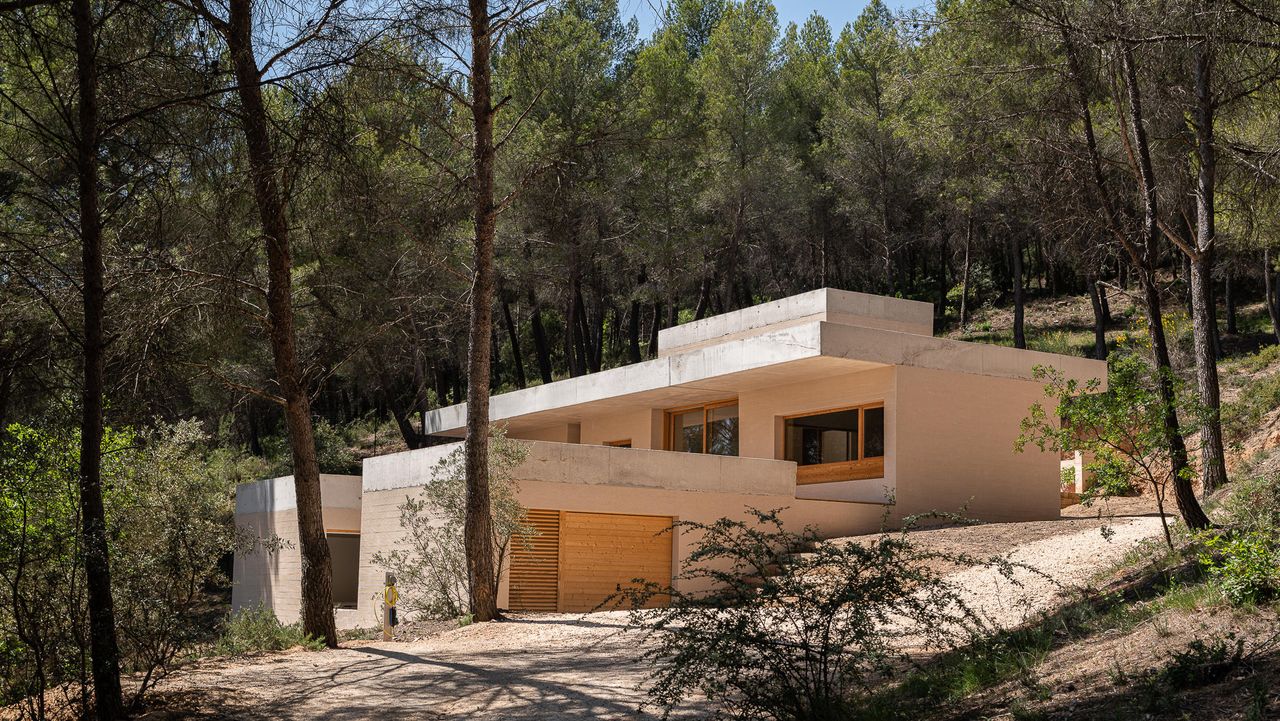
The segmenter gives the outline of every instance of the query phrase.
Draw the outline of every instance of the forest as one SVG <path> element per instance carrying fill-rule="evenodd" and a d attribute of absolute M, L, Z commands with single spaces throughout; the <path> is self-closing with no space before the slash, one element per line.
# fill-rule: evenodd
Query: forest
<path fill-rule="evenodd" d="M 1227 483 L 1217 372 L 1226 336 L 1237 334 L 1238 308 L 1262 302 L 1274 341 L 1280 341 L 1276 254 L 1280 238 L 1280 5 L 1269 0 L 952 0 L 901 13 L 873 0 L 853 23 L 835 28 L 820 15 L 783 27 L 769 0 L 670 0 L 649 36 L 611 0 L 386 0 L 291 3 L 268 0 L 0 0 L 0 506 L 5 579 L 17 590 L 29 501 L 44 493 L 53 511 L 39 551 L 68 578 L 88 627 L 66 621 L 61 645 L 79 648 L 80 675 L 92 675 L 102 719 L 122 714 L 114 615 L 153 625 L 145 609 L 112 608 L 112 582 L 151 583 L 146 569 L 115 568 L 114 549 L 150 543 L 197 587 L 212 569 L 195 558 L 232 544 L 232 529 L 202 531 L 200 544 L 120 537 L 119 524 L 187 497 L 211 505 L 183 509 L 167 528 L 185 528 L 215 514 L 237 480 L 296 474 L 306 556 L 320 533 L 318 474 L 359 469 L 357 446 L 419 449 L 438 441 L 424 431 L 427 410 L 468 401 L 468 483 L 486 485 L 487 396 L 653 358 L 660 329 L 824 286 L 931 302 L 938 331 L 970 330 L 979 308 L 1012 308 L 1012 345 L 1028 347 L 1028 303 L 1070 295 L 1090 298 L 1092 341 L 1065 351 L 1106 359 L 1118 301 L 1136 306 L 1161 398 L 1178 508 L 1190 528 L 1208 526 L 1191 481 L 1210 491 Z M 140 455 L 168 470 L 125 493 L 110 480 Z M 1171 315 L 1189 319 L 1193 361 L 1180 369 L 1170 358 Z M 181 647 L 146 648 L 121 625 L 125 667 L 136 669 Z M 1184 381 L 1199 399 L 1193 442 L 1172 401 Z M 334 645 L 327 603 L 303 612 L 307 631 Z M 22 664 L 33 644 L 0 639 L 0 663 Z M 327 598 L 327 576 L 303 578 L 304 595 Z M 24 603 L 16 590 L 6 602 L 20 638 Z M 484 534 L 468 514 L 468 544 Z"/>

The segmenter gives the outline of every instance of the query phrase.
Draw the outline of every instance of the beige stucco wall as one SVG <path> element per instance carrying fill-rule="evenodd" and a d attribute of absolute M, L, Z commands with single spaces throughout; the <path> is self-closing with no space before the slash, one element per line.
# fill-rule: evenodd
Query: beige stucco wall
<path fill-rule="evenodd" d="M 521 481 L 519 497 L 526 508 L 587 512 L 671 516 L 678 521 L 709 523 L 724 517 L 748 520 L 747 509 L 769 510 L 783 508 L 782 518 L 787 529 L 798 534 L 808 525 L 816 526 L 821 537 L 835 537 L 874 532 L 882 526 L 884 507 L 880 505 L 794 499 L 790 494 L 771 494 L 667 490 L 651 488 L 620 488 L 612 486 L 582 486 L 570 483 L 539 481 Z M 678 573 L 699 535 L 682 533 L 673 538 L 673 572 Z M 676 584 L 682 591 L 695 592 L 709 588 L 706 582 L 684 581 Z M 504 575 L 499 590 L 499 605 L 507 605 L 509 589 Z"/>
<path fill-rule="evenodd" d="M 655 410 L 645 407 L 640 407 L 630 411 L 594 414 L 584 417 L 580 423 L 582 443 L 596 445 L 630 439 L 633 448 L 645 449 L 660 448 L 662 419 L 661 412 L 657 413 L 657 430 L 655 433 Z"/>
<path fill-rule="evenodd" d="M 291 476 L 242 484 L 237 489 L 235 523 L 241 532 L 253 538 L 270 539 L 273 535 L 286 543 L 275 552 L 270 554 L 258 543 L 254 549 L 235 552 L 233 567 L 232 611 L 259 604 L 271 606 L 282 623 L 291 623 L 298 620 L 300 612 L 301 557 L 298 545 L 297 514 Z M 323 503 L 322 516 L 326 532 L 347 533 L 361 528 L 361 477 L 321 474 L 321 488 Z"/>
<path fill-rule="evenodd" d="M 817 524 L 825 535 L 843 535 L 874 530 L 880 526 L 884 506 L 863 504 L 796 500 L 793 496 L 795 464 L 785 461 L 606 447 L 601 445 L 530 442 L 526 460 L 515 470 L 521 503 L 529 508 L 671 516 L 686 520 L 711 521 L 724 516 L 741 514 L 748 505 L 763 509 L 791 507 L 785 516 L 798 532 L 806 524 Z M 452 444 L 366 459 L 363 482 L 359 612 L 346 621 L 360 626 L 376 622 L 378 598 L 386 570 L 373 564 L 373 556 L 403 543 L 398 506 L 432 480 L 433 465 L 460 445 Z M 677 542 L 677 562 L 688 551 L 686 542 Z"/>
<path fill-rule="evenodd" d="M 1043 384 L 1033 381 L 1006 379 L 903 366 L 897 370 L 896 460 L 898 512 L 903 514 L 935 510 L 955 512 L 967 504 L 969 517 L 991 521 L 1051 519 L 1059 516 L 1059 455 L 1029 447 L 1023 454 L 1013 451 L 1020 423 L 1034 402 L 1044 401 Z"/>
<path fill-rule="evenodd" d="M 789 507 L 783 517 L 795 532 L 812 523 L 827 537 L 873 531 L 881 526 L 884 507 L 879 505 L 794 499 L 794 464 L 783 461 L 604 447 L 599 445 L 532 442 L 525 462 L 515 470 L 521 503 L 528 508 L 592 512 L 672 516 L 680 520 L 709 522 L 725 516 L 741 516 L 748 506 L 764 510 Z M 373 564 L 373 555 L 404 544 L 398 507 L 430 481 L 434 461 L 450 452 L 457 444 L 367 459 L 364 480 L 359 610 L 347 618 L 339 617 L 339 623 L 367 626 L 377 622 L 378 606 L 385 570 Z M 688 554 L 691 538 L 680 538 L 674 545 L 673 568 Z M 500 604 L 508 603 L 505 577 L 500 589 Z"/>

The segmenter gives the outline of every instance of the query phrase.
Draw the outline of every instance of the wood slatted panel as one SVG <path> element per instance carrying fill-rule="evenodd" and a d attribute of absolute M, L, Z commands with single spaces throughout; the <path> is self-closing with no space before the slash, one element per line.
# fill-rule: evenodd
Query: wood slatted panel
<path fill-rule="evenodd" d="M 671 517 L 565 512 L 561 520 L 560 610 L 566 612 L 591 611 L 620 587 L 631 587 L 634 577 L 667 585 L 671 579 L 672 549 L 672 533 L 659 533 L 671 527 Z M 649 605 L 665 604 L 665 599 L 654 599 Z"/>
<path fill-rule="evenodd" d="M 532 509 L 527 511 L 527 522 L 538 532 L 534 535 L 513 537 L 511 543 L 511 562 L 509 576 L 509 605 L 512 610 L 533 611 L 557 611 L 559 583 L 560 512 L 556 510 L 538 510 Z"/>

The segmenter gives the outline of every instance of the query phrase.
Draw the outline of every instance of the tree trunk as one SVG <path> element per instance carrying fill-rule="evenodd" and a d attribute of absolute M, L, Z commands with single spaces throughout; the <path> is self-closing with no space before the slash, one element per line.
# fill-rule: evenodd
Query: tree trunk
<path fill-rule="evenodd" d="M 1205 416 L 1201 428 L 1201 454 L 1203 491 L 1206 495 L 1223 486 L 1227 481 L 1220 415 L 1220 396 L 1217 363 L 1219 346 L 1213 290 L 1212 271 L 1216 248 L 1216 238 L 1214 198 L 1216 181 L 1216 157 L 1214 135 L 1214 109 L 1209 77 L 1211 59 L 1208 49 L 1202 45 L 1197 51 L 1195 73 L 1197 103 L 1196 126 L 1198 164 L 1196 198 L 1196 257 L 1190 258 L 1191 270 L 1193 332 L 1200 402 Z"/>
<path fill-rule="evenodd" d="M 227 40 L 236 78 L 253 191 L 265 239 L 268 264 L 267 300 L 271 342 L 277 380 L 283 400 L 293 466 L 302 568 L 302 620 L 304 632 L 324 641 L 330 647 L 338 646 L 331 595 L 331 560 L 323 525 L 321 491 L 309 399 L 296 353 L 292 292 L 290 239 L 284 198 L 280 189 L 268 130 L 269 122 L 260 85 L 261 79 L 252 41 L 253 23 L 251 0 L 229 0 Z"/>
<path fill-rule="evenodd" d="M 1025 317 L 1025 302 L 1023 284 L 1023 250 L 1019 233 L 1015 231 L 1011 236 L 1014 309 L 1014 347 L 1025 350 L 1026 344 L 1024 323 Z"/>
<path fill-rule="evenodd" d="M 1233 282 L 1233 273 L 1229 270 L 1224 277 L 1224 296 L 1226 319 L 1226 333 L 1233 336 L 1238 334 L 1237 312 L 1234 283 Z"/>
<path fill-rule="evenodd" d="M 694 315 L 694 320 L 700 320 L 706 317 L 710 300 L 711 288 L 712 281 L 709 273 L 708 274 L 703 277 L 700 288 L 699 296 Z"/>
<path fill-rule="evenodd" d="M 968 325 L 968 303 L 971 263 L 971 250 L 973 227 L 973 218 L 970 213 L 966 218 L 966 228 L 962 282 L 962 292 L 960 300 L 959 318 L 962 331 L 966 330 Z"/>
<path fill-rule="evenodd" d="M 1091 302 L 1094 318 L 1094 333 L 1095 339 L 1094 358 L 1100 360 L 1106 360 L 1108 356 L 1108 349 L 1105 334 L 1107 324 L 1102 305 L 1101 292 L 1096 279 L 1091 275 L 1086 278 L 1086 283 Z"/>
<path fill-rule="evenodd" d="M 628 320 L 628 359 L 630 363 L 637 363 L 641 361 L 640 331 L 641 327 L 641 317 L 642 309 L 638 300 L 633 299 L 630 304 Z"/>
<path fill-rule="evenodd" d="M 1170 457 L 1175 495 L 1182 517 L 1190 529 L 1208 528 L 1209 521 L 1194 494 L 1186 448 L 1182 436 L 1177 412 L 1173 373 L 1163 326 L 1161 302 L 1154 269 L 1154 260 L 1159 246 L 1158 211 L 1158 196 L 1142 112 L 1141 95 L 1131 47 L 1122 44 L 1120 56 L 1128 104 L 1127 122 L 1137 156 L 1140 197 L 1142 202 L 1142 247 L 1134 250 L 1147 309 L 1147 322 L 1158 379 L 1158 390 L 1164 407 L 1163 430 Z"/>
<path fill-rule="evenodd" d="M 553 381 L 553 373 L 550 349 L 542 319 L 541 309 L 533 290 L 529 289 L 528 296 L 530 307 L 530 321 L 541 381 L 545 384 Z"/>
<path fill-rule="evenodd" d="M 502 305 L 504 320 L 509 341 L 512 352 L 514 377 L 516 388 L 521 389 L 526 388 L 527 382 L 518 336 L 518 330 L 515 325 L 508 300 L 503 298 Z"/>
<path fill-rule="evenodd" d="M 475 621 L 491 621 L 498 617 L 496 587 L 497 570 L 493 541 L 488 454 L 490 429 L 488 376 L 490 364 L 489 342 L 494 292 L 494 240 L 496 225 L 493 128 L 494 110 L 491 99 L 491 19 L 487 0 L 469 0 L 469 16 L 471 32 L 471 110 L 474 134 L 473 158 L 474 188 L 474 276 L 471 291 L 468 364 L 467 431 L 464 447 L 467 498 L 464 528 L 471 610 Z"/>
<path fill-rule="evenodd" d="M 104 324 L 106 295 L 102 243 L 102 221 L 99 203 L 99 126 L 97 44 L 95 23 L 90 0 L 74 0 L 71 8 L 74 25 L 78 92 L 76 155 L 83 271 L 82 299 L 84 322 L 83 348 L 84 382 L 82 392 L 79 479 L 82 548 L 89 620 L 91 666 L 96 716 L 100 721 L 119 719 L 125 716 L 120 679 L 119 652 L 111 587 L 109 554 L 101 473 L 102 443 L 104 428 L 105 339 Z"/>
<path fill-rule="evenodd" d="M 1268 314 L 1271 321 L 1273 335 L 1278 343 L 1280 343 L 1280 300 L 1277 296 L 1276 279 L 1276 272 L 1271 261 L 1270 248 L 1266 247 L 1263 252 L 1263 271 L 1265 298 Z"/>
<path fill-rule="evenodd" d="M 652 323 L 649 337 L 647 350 L 649 358 L 656 358 L 659 350 L 658 344 L 659 334 L 661 327 L 662 308 L 660 302 L 654 301 L 652 308 Z"/>

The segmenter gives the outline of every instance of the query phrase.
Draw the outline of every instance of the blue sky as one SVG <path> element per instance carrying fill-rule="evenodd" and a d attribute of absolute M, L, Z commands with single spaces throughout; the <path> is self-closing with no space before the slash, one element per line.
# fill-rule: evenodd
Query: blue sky
<path fill-rule="evenodd" d="M 778 12 L 780 28 L 785 28 L 789 22 L 800 24 L 815 11 L 826 18 L 836 33 L 846 24 L 854 20 L 868 3 L 864 0 L 773 0 Z M 641 38 L 647 38 L 655 27 L 659 9 L 665 3 L 661 0 L 618 0 L 623 17 L 635 16 L 639 22 Z M 885 0 L 886 4 L 895 11 L 924 5 L 926 0 Z"/>

